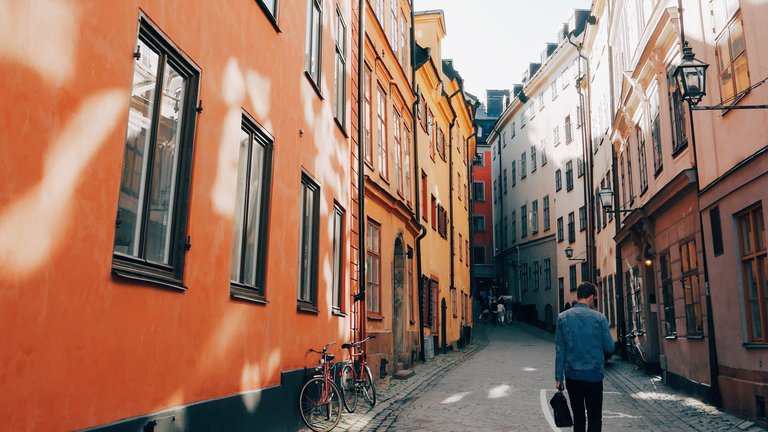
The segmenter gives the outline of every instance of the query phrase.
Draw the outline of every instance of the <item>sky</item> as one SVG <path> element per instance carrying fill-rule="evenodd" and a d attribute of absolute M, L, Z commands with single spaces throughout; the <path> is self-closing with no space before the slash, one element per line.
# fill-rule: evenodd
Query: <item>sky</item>
<path fill-rule="evenodd" d="M 485 89 L 511 89 L 512 85 L 520 82 L 524 71 L 531 62 L 538 62 L 546 42 L 555 42 L 558 31 L 571 16 L 573 9 L 589 9 L 593 0 L 414 0 L 414 10 L 419 11 L 438 9 L 444 10 L 447 36 L 443 39 L 443 58 L 454 60 L 454 66 L 463 78 L 466 91 L 485 101 Z"/>

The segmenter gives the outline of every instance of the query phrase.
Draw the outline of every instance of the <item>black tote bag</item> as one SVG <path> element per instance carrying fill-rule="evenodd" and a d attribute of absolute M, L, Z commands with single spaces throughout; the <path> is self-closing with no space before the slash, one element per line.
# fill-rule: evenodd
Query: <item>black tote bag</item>
<path fill-rule="evenodd" d="M 570 410 L 566 399 L 562 391 L 557 391 L 549 402 L 553 409 L 555 425 L 558 427 L 568 427 L 573 426 L 573 422 Z"/>

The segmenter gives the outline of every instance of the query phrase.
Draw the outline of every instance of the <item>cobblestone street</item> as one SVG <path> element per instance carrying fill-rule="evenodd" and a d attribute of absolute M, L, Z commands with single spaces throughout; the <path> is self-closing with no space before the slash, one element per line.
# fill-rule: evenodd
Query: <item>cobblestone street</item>
<path fill-rule="evenodd" d="M 393 380 L 380 386 L 378 405 L 367 412 L 345 413 L 337 430 L 368 431 L 556 431 L 547 407 L 554 390 L 553 374 L 554 356 L 553 335 L 540 329 L 516 322 L 512 326 L 496 327 L 479 324 L 475 332 L 474 341 L 468 348 L 440 356 L 415 368 L 416 375 L 405 381 Z M 683 395 L 661 384 L 660 379 L 636 371 L 628 364 L 614 358 L 606 376 L 603 410 L 603 431 L 631 430 L 646 431 L 764 431 L 762 429 L 695 399 Z"/>

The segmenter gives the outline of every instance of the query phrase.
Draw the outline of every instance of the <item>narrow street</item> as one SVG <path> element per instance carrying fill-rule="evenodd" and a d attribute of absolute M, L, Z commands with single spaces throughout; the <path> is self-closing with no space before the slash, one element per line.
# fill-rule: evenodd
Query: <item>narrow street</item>
<path fill-rule="evenodd" d="M 498 327 L 478 324 L 474 343 L 463 352 L 455 352 L 440 356 L 418 367 L 415 376 L 406 381 L 393 381 L 389 387 L 381 390 L 382 402 L 368 413 L 344 414 L 339 430 L 438 431 L 558 431 L 551 419 L 547 404 L 553 393 L 554 346 L 552 334 L 532 326 L 516 322 L 511 326 Z M 606 375 L 603 411 L 603 431 L 631 430 L 646 431 L 729 431 L 736 430 L 759 431 L 764 430 L 695 399 L 683 395 L 663 385 L 658 378 L 634 371 L 630 365 L 614 357 Z"/>

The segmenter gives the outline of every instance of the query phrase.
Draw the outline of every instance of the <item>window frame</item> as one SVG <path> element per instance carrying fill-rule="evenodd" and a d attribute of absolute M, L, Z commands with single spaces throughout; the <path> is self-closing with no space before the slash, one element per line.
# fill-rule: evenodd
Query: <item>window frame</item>
<path fill-rule="evenodd" d="M 681 274 L 680 277 L 680 282 L 683 289 L 685 309 L 686 327 L 686 337 L 703 337 L 703 312 L 701 308 L 701 286 L 699 278 L 698 261 L 698 251 L 696 248 L 696 241 L 693 237 L 679 242 Z M 687 247 L 689 261 L 687 263 L 683 252 Z M 692 330 L 691 323 L 698 324 L 700 328 Z M 690 289 L 686 288 L 686 280 L 691 282 Z M 691 257 L 689 245 L 693 246 L 693 254 Z M 692 264 L 696 265 L 694 268 Z M 694 281 L 696 286 L 693 285 Z"/>
<path fill-rule="evenodd" d="M 674 287 L 673 279 L 671 269 L 671 262 L 669 249 L 659 253 L 659 274 L 660 276 L 664 318 L 664 327 L 665 337 L 670 338 L 674 338 L 677 336 L 676 325 Z"/>
<path fill-rule="evenodd" d="M 305 221 L 305 215 L 310 216 L 309 227 L 302 224 L 299 233 L 299 250 L 297 296 L 297 311 L 317 314 L 318 286 L 318 273 L 319 255 L 318 251 L 320 218 L 320 210 L 321 190 L 319 185 L 307 172 L 302 172 L 301 179 L 300 220 Z M 311 210 L 306 208 L 308 193 L 313 197 Z M 303 263 L 305 259 L 308 263 L 306 270 L 309 274 L 304 274 Z M 312 228 L 308 237 L 305 231 L 307 227 Z M 305 281 L 309 286 L 304 286 Z"/>
<path fill-rule="evenodd" d="M 136 256 L 118 252 L 112 251 L 112 274 L 115 276 L 184 291 L 183 277 L 186 251 L 191 247 L 191 240 L 187 235 L 189 212 L 189 196 L 191 192 L 191 181 L 192 161 L 194 150 L 197 115 L 196 107 L 200 96 L 200 81 L 201 69 L 181 50 L 152 22 L 140 12 L 136 40 L 141 40 L 158 53 L 158 73 L 154 97 L 154 107 L 148 140 L 149 152 L 146 172 L 140 173 L 146 184 L 151 185 L 152 168 L 155 143 L 163 93 L 162 76 L 165 68 L 169 62 L 176 72 L 183 74 L 186 81 L 184 93 L 185 97 L 179 135 L 179 151 L 174 180 L 175 190 L 172 221 L 170 225 L 171 234 L 169 240 L 168 263 L 156 263 L 148 260 L 142 251 L 146 236 L 146 219 L 152 192 L 145 194 L 139 230 L 141 239 Z M 115 242 L 120 221 L 119 199 L 116 213 Z M 123 143 L 124 152 L 122 161 L 124 164 L 128 145 L 126 136 Z M 119 194 L 121 193 L 123 180 L 121 175 Z"/>
<path fill-rule="evenodd" d="M 256 0 L 262 10 L 275 28 L 279 32 L 280 30 L 278 24 L 278 20 L 279 0 Z M 273 3 L 272 10 L 270 8 L 266 3 Z"/>
<path fill-rule="evenodd" d="M 758 296 L 755 301 L 749 289 L 747 266 L 751 267 L 751 274 L 756 283 L 756 292 L 761 292 L 766 285 L 766 278 L 768 278 L 768 256 L 766 251 L 765 220 L 763 213 L 762 202 L 758 202 L 734 215 L 739 241 L 737 252 L 741 269 L 741 281 L 744 301 L 743 306 L 746 324 L 746 339 L 749 344 L 768 345 L 768 296 Z M 761 315 L 757 317 L 761 324 L 762 338 L 754 336 L 755 331 L 753 327 L 754 311 L 750 306 L 756 301 Z M 755 229 L 758 221 L 762 224 L 761 238 L 757 236 L 759 231 Z M 745 219 L 748 223 L 749 233 L 748 239 L 746 236 L 743 223 Z M 762 260 L 763 265 L 762 274 L 759 264 Z"/>
<path fill-rule="evenodd" d="M 256 138 L 264 143 L 264 157 L 261 175 L 261 183 L 262 187 L 260 203 L 258 227 L 258 242 L 256 255 L 259 259 L 255 269 L 256 275 L 256 283 L 252 286 L 240 280 L 233 280 L 230 272 L 230 295 L 234 298 L 266 303 L 266 291 L 265 287 L 270 208 L 270 199 L 272 172 L 272 160 L 274 141 L 248 114 L 244 112 L 241 126 L 241 130 L 252 136 L 249 140 L 248 159 L 246 166 L 246 184 L 243 193 L 244 200 L 243 205 L 243 219 L 241 251 L 240 268 L 241 273 L 245 258 L 245 239 L 248 231 L 247 227 L 249 203 L 251 194 L 250 183 L 253 160 L 253 154 L 252 147 Z M 234 229 L 235 234 L 240 230 Z"/>
<path fill-rule="evenodd" d="M 710 6 L 712 9 L 714 38 L 717 61 L 718 83 L 718 88 L 722 105 L 727 105 L 733 103 L 737 103 L 744 94 L 749 91 L 751 83 L 749 71 L 749 65 L 746 44 L 747 40 L 740 2 L 738 8 L 729 14 L 726 10 L 725 21 L 720 29 L 716 28 L 715 15 L 713 5 L 715 2 L 711 1 Z M 736 22 L 738 22 L 741 28 L 741 36 L 743 47 L 742 51 L 734 57 L 732 50 L 733 43 L 730 39 L 731 33 Z M 746 87 L 740 89 L 736 78 L 735 67 L 736 62 L 742 56 L 746 71 Z M 728 39 L 727 43 L 728 47 L 728 64 L 725 68 L 726 72 L 723 71 L 724 54 L 721 49 L 721 41 L 723 38 Z M 723 77 L 730 70 L 730 81 L 732 94 L 725 98 Z"/>
<path fill-rule="evenodd" d="M 332 309 L 332 314 L 343 315 L 345 308 L 344 283 L 346 279 L 345 275 L 346 243 L 346 212 L 342 206 L 338 203 L 334 201 L 332 224 L 333 228 L 332 259 Z"/>
<path fill-rule="evenodd" d="M 320 87 L 322 76 L 322 55 L 323 15 L 322 0 L 308 0 L 307 19 L 307 25 L 306 30 L 307 34 L 305 42 L 305 58 L 304 62 L 305 74 L 313 86 L 318 95 L 322 98 L 322 92 Z M 313 20 L 315 11 L 319 15 L 318 22 L 317 34 L 312 33 Z M 312 68 L 311 59 L 313 53 L 313 49 L 317 51 L 316 68 Z M 312 44 L 316 41 L 316 45 Z"/>
<path fill-rule="evenodd" d="M 543 215 L 543 230 L 544 232 L 548 231 L 551 227 L 550 216 L 550 210 L 549 195 L 545 195 L 542 199 Z"/>
<path fill-rule="evenodd" d="M 381 318 L 381 228 L 381 224 L 368 217 L 366 225 L 366 308 L 369 317 Z M 372 270 L 375 267 L 377 271 L 378 281 L 375 282 L 371 280 L 373 274 Z M 375 231 L 378 241 L 374 243 L 372 240 Z M 377 265 L 372 264 L 375 258 Z M 376 309 L 371 309 L 372 305 Z M 369 263 L 369 256 L 371 261 Z"/>
<path fill-rule="evenodd" d="M 342 130 L 346 131 L 346 97 L 347 81 L 346 79 L 347 27 L 341 11 L 337 5 L 336 10 L 336 24 L 334 38 L 335 53 L 334 62 L 334 117 Z M 342 76 L 340 81 L 338 76 L 340 64 Z"/>
<path fill-rule="evenodd" d="M 388 152 L 388 135 L 387 112 L 387 96 L 386 92 L 379 82 L 377 85 L 377 122 L 376 126 L 377 136 L 377 158 L 378 162 L 377 167 L 379 174 L 384 180 L 388 181 L 389 177 Z"/>
<path fill-rule="evenodd" d="M 485 183 L 482 181 L 474 181 L 473 184 L 474 201 L 479 202 L 484 202 L 486 201 L 485 194 Z M 478 185 L 479 187 L 479 192 L 478 189 Z"/>

